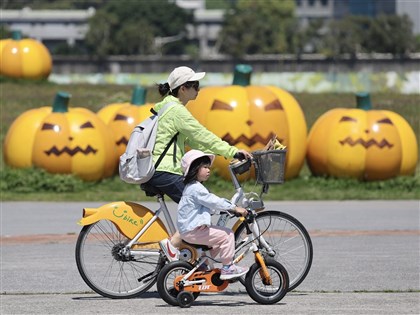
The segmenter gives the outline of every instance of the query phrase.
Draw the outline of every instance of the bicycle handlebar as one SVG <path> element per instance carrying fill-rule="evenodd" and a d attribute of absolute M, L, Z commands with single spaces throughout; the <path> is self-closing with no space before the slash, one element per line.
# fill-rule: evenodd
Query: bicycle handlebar
<path fill-rule="evenodd" d="M 239 213 L 233 210 L 227 210 L 227 213 L 232 217 L 240 217 L 243 216 Z"/>
<path fill-rule="evenodd" d="M 249 209 L 245 209 L 247 210 L 247 213 L 245 217 L 244 217 L 246 222 L 247 221 L 248 223 L 252 223 L 256 216 L 256 215 L 255 211 Z M 241 217 L 243 216 L 239 213 L 235 211 L 231 210 L 226 210 L 229 214 L 229 215 L 237 217 Z"/>
<path fill-rule="evenodd" d="M 245 156 L 244 154 L 240 152 L 236 152 L 233 157 L 241 161 L 247 158 Z"/>

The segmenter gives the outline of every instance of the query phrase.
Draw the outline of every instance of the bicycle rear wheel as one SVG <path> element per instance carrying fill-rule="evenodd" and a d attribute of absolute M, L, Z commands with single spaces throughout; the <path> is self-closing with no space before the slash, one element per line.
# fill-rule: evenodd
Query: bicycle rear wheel
<path fill-rule="evenodd" d="M 173 306 L 178 306 L 179 302 L 177 298 L 180 292 L 175 286 L 175 280 L 178 276 L 185 275 L 193 269 L 193 266 L 189 263 L 185 261 L 176 261 L 170 263 L 163 267 L 159 274 L 157 278 L 157 290 L 161 298 L 167 303 Z M 200 292 L 193 292 L 192 295 L 194 300 L 199 296 Z"/>
<path fill-rule="evenodd" d="M 313 255 L 313 249 L 310 237 L 304 226 L 296 219 L 292 216 L 283 212 L 270 210 L 258 213 L 256 219 L 260 232 L 267 243 L 272 247 L 276 254 L 272 258 L 279 262 L 284 266 L 288 273 L 289 279 L 289 292 L 301 284 L 307 275 L 311 267 Z M 241 242 L 247 235 L 245 225 L 241 224 L 235 232 L 236 248 Z M 247 255 L 239 264 L 249 267 L 253 262 L 253 255 Z M 264 248 L 261 252 L 268 255 Z M 240 281 L 244 284 L 245 279 L 241 278 Z M 243 248 L 246 248 L 251 245 L 247 245 Z"/>
<path fill-rule="evenodd" d="M 150 288 L 155 282 L 159 271 L 165 262 L 159 253 L 159 245 L 154 246 L 150 245 L 143 248 L 139 252 L 124 256 L 121 251 L 130 240 L 125 237 L 111 221 L 105 220 L 101 220 L 90 225 L 83 227 L 79 235 L 76 245 L 76 261 L 79 272 L 83 279 L 89 287 L 97 293 L 105 297 L 117 299 L 123 299 L 136 297 Z"/>

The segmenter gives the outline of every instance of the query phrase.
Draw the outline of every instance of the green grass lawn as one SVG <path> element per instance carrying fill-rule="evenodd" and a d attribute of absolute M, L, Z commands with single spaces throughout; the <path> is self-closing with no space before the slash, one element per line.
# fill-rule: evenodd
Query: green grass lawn
<path fill-rule="evenodd" d="M 72 176 L 64 175 L 52 175 L 37 169 L 15 170 L 8 168 L 1 159 L 0 165 L 1 169 L 0 184 L 2 200 L 31 200 L 56 201 L 75 200 L 98 201 L 127 200 L 143 200 L 147 199 L 137 186 L 123 183 L 118 177 L 109 178 L 96 183 L 86 183 Z M 333 200 L 356 199 L 420 199 L 420 167 L 418 166 L 415 176 L 397 178 L 385 181 L 373 182 L 361 182 L 349 179 L 330 179 L 312 177 L 306 164 L 298 177 L 288 181 L 282 185 L 271 185 L 266 199 L 279 200 Z M 44 82 L 40 83 L 2 81 L 0 86 L 1 118 L 0 135 L 3 142 L 6 133 L 13 120 L 25 111 L 42 106 L 50 106 L 56 93 L 61 90 L 71 94 L 70 107 L 86 107 L 96 112 L 105 105 L 130 101 L 133 86 L 115 85 L 58 85 Z M 330 109 L 337 107 L 355 108 L 355 96 L 351 94 L 321 94 L 293 93 L 304 111 L 309 130 L 318 117 Z M 393 111 L 404 117 L 412 127 L 419 140 L 420 128 L 420 95 L 383 94 L 371 95 L 374 109 L 384 109 Z M 216 174 L 207 185 L 212 192 L 229 198 L 233 192 L 231 182 L 220 179 Z M 155 87 L 149 87 L 147 101 L 155 102 L 160 99 Z M 261 188 L 252 181 L 244 183 L 247 191 L 260 192 Z"/>

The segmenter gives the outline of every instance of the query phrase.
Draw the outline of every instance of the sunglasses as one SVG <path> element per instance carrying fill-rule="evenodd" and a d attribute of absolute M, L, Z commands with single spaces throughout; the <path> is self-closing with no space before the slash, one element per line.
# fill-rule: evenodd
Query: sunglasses
<path fill-rule="evenodd" d="M 194 88 L 197 92 L 199 89 L 199 81 L 191 81 L 187 82 L 183 85 L 187 88 Z"/>

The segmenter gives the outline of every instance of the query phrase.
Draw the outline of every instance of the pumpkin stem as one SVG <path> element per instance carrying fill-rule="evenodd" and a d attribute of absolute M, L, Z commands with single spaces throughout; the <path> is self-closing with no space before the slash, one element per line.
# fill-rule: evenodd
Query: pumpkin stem
<path fill-rule="evenodd" d="M 21 40 L 22 38 L 22 34 L 20 30 L 14 30 L 12 31 L 12 35 L 11 35 L 13 40 Z"/>
<path fill-rule="evenodd" d="M 59 112 L 63 113 L 68 112 L 68 104 L 71 96 L 69 93 L 65 92 L 58 92 L 55 97 L 53 104 L 53 108 L 52 112 Z"/>
<path fill-rule="evenodd" d="M 356 93 L 356 96 L 357 108 L 365 110 L 371 110 L 372 108 L 371 100 L 370 99 L 370 94 L 367 92 L 358 92 L 360 93 Z"/>
<path fill-rule="evenodd" d="M 244 64 L 239 64 L 235 66 L 234 71 L 233 85 L 247 86 L 250 85 L 251 79 L 252 70 L 252 66 Z"/>
<path fill-rule="evenodd" d="M 136 86 L 133 91 L 132 95 L 131 104 L 136 105 L 142 105 L 146 103 L 146 96 L 147 90 L 144 88 L 140 86 Z"/>

